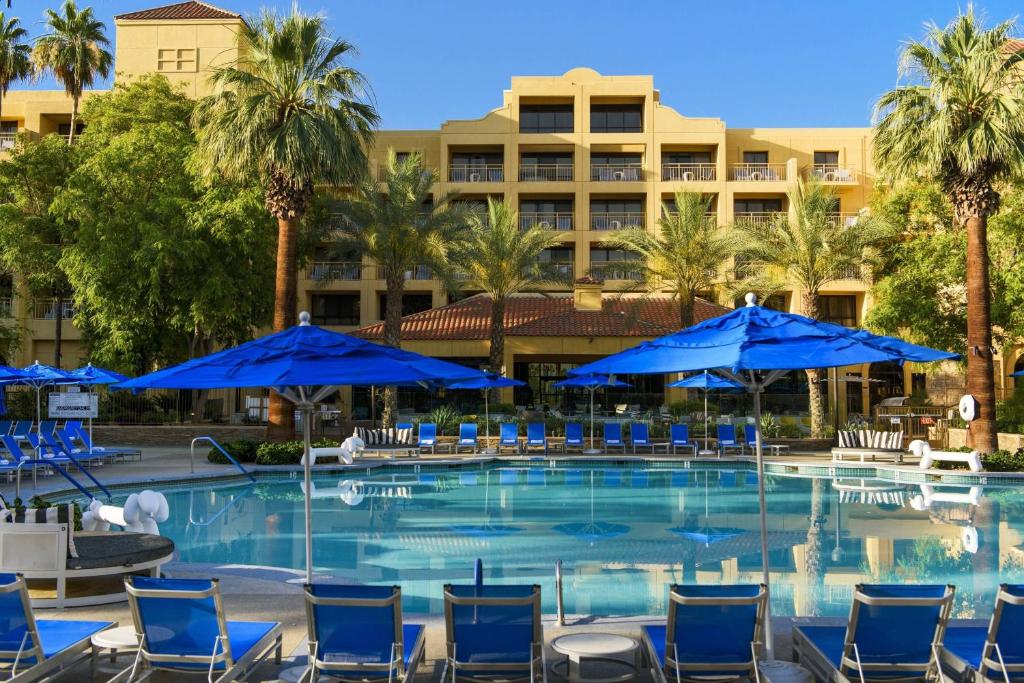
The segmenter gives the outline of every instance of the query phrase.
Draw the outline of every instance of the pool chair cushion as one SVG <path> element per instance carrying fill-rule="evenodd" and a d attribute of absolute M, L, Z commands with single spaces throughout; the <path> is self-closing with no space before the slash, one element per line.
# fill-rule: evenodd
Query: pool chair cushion
<path fill-rule="evenodd" d="M 529 665 L 534 658 L 530 645 L 536 641 L 537 616 L 534 611 L 534 605 L 539 603 L 522 603 L 511 605 L 492 606 L 486 605 L 450 605 L 451 615 L 451 629 L 456 647 L 456 659 L 463 664 L 498 664 Z M 459 598 L 503 598 L 524 600 L 540 593 L 532 586 L 502 585 L 489 585 L 479 589 L 474 586 L 447 586 L 448 593 Z M 491 677 L 504 672 L 486 671 Z M 522 675 L 523 671 L 503 673 Z M 472 673 L 459 671 L 459 675 Z"/>
<path fill-rule="evenodd" d="M 93 569 L 105 567 L 119 568 L 129 564 L 139 564 L 163 558 L 173 554 L 175 546 L 171 539 L 157 535 L 126 532 L 111 533 L 107 532 L 78 532 L 76 536 L 78 555 L 76 559 L 69 558 L 67 565 L 68 569 Z"/>
<path fill-rule="evenodd" d="M 74 507 L 72 503 L 65 505 L 56 505 L 45 508 L 5 508 L 0 511 L 0 533 L 2 533 L 2 524 L 67 524 L 67 557 L 71 560 L 79 558 L 79 553 L 75 542 L 74 521 Z"/>
<path fill-rule="evenodd" d="M 840 626 L 801 625 L 797 627 L 811 643 L 815 646 L 834 668 L 840 668 L 847 627 Z M 925 671 L 902 671 L 897 674 L 881 672 L 865 672 L 865 678 L 870 679 L 900 678 L 918 676 L 923 676 Z M 908 657 L 887 657 L 883 658 L 865 653 L 860 657 L 864 664 L 899 664 Z"/>
<path fill-rule="evenodd" d="M 952 627 L 947 629 L 943 641 L 943 645 L 945 650 L 962 660 L 972 668 L 976 670 L 980 667 L 982 652 L 986 642 L 988 631 L 987 627 L 977 626 L 979 627 Z M 1004 653 L 1005 660 L 1008 665 L 1024 663 L 1021 657 L 1008 656 Z M 1002 675 L 998 673 L 995 677 L 1002 681 Z"/>
<path fill-rule="evenodd" d="M 244 656 L 258 644 L 271 631 L 279 626 L 277 622 L 260 622 L 226 621 L 227 631 L 233 659 L 237 661 Z M 149 633 L 148 643 L 151 652 L 160 652 L 164 653 L 172 651 L 175 643 L 180 642 L 178 636 L 160 627 L 155 627 Z M 153 668 L 192 669 L 207 670 L 210 664 L 203 662 L 184 662 L 180 663 L 164 662 L 151 662 Z M 166 633 L 172 637 L 167 639 L 168 643 L 163 643 L 153 636 L 162 633 Z M 222 661 L 214 664 L 214 670 L 221 670 L 225 668 L 227 662 Z M 208 657 L 212 651 L 212 640 L 205 653 L 196 652 L 192 653 Z M 163 646 L 169 644 L 169 648 Z"/>
<path fill-rule="evenodd" d="M 89 638 L 95 633 L 115 626 L 113 622 L 98 621 L 36 620 L 36 625 L 45 658 L 53 657 L 74 644 Z"/>
<path fill-rule="evenodd" d="M 371 651 L 358 649 L 350 646 L 343 650 L 330 652 L 325 656 L 321 656 L 318 652 L 318 660 L 333 664 L 354 663 L 386 663 L 390 661 L 390 652 L 379 651 L 375 649 Z M 402 630 L 403 636 L 403 662 L 408 667 L 411 663 L 417 646 L 417 642 L 424 633 L 426 626 L 419 624 L 403 624 Z"/>
<path fill-rule="evenodd" d="M 396 428 L 376 429 L 356 427 L 353 432 L 352 436 L 359 438 L 368 446 L 387 445 L 412 445 L 414 442 L 412 428 Z"/>
<path fill-rule="evenodd" d="M 659 668 L 664 668 L 665 664 L 667 625 L 647 625 L 642 627 L 645 634 L 651 643 Z M 750 659 L 751 655 L 748 644 L 745 653 L 737 659 L 735 653 L 722 654 L 709 647 L 708 653 L 697 657 L 683 653 L 680 657 L 680 663 L 684 664 L 697 662 L 713 664 L 718 662 L 731 663 Z M 736 670 L 720 670 L 697 671 L 687 670 L 684 674 L 688 677 L 697 676 L 736 676 Z M 711 647 L 717 639 L 713 637 L 709 637 L 700 644 Z M 709 636 L 714 633 L 709 631 Z"/>

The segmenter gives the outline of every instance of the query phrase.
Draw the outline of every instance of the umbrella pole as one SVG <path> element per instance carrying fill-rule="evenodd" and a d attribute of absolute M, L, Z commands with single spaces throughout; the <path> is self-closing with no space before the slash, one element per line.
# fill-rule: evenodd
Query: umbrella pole
<path fill-rule="evenodd" d="M 590 448 L 584 451 L 586 454 L 594 454 L 600 452 L 595 448 L 594 427 L 594 398 L 596 390 L 596 386 L 594 387 L 587 387 L 590 395 Z"/>
<path fill-rule="evenodd" d="M 304 465 L 303 472 L 305 488 L 304 505 L 305 527 L 305 548 L 306 582 L 312 584 L 313 576 L 312 551 L 312 519 L 311 502 L 312 498 L 311 479 L 311 431 L 310 420 L 312 415 L 311 404 L 304 403 L 299 406 L 302 414 L 304 452 Z"/>
<path fill-rule="evenodd" d="M 774 661 L 774 647 L 772 639 L 771 611 L 770 604 L 768 538 L 767 519 L 761 427 L 761 395 L 762 385 L 752 377 L 752 386 L 755 426 L 755 443 L 757 471 L 762 564 L 762 579 L 767 595 L 765 625 L 765 656 L 768 661 Z"/>

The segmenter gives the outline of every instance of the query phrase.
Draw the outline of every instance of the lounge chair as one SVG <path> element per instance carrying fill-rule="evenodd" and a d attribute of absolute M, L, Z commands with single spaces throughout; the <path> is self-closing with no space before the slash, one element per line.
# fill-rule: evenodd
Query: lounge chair
<path fill-rule="evenodd" d="M 859 585 L 855 588 L 848 626 L 799 625 L 793 628 L 793 650 L 796 661 L 813 672 L 818 680 L 833 681 L 863 681 L 930 680 L 938 671 L 940 651 L 954 596 L 954 587 L 941 585 Z"/>
<path fill-rule="evenodd" d="M 755 425 L 747 424 L 744 427 L 744 437 L 748 448 L 754 453 L 756 452 L 756 432 Z M 762 450 L 767 451 L 772 455 L 780 455 L 782 450 L 788 450 L 789 446 L 785 444 L 768 443 L 762 439 Z"/>
<path fill-rule="evenodd" d="M 567 423 L 565 429 L 566 433 L 563 445 L 563 452 L 568 453 L 569 449 L 575 449 L 581 452 L 584 450 L 585 446 L 583 431 L 583 425 L 580 423 Z"/>
<path fill-rule="evenodd" d="M 498 451 L 500 453 L 502 449 L 511 448 L 514 453 L 518 453 L 519 447 L 518 424 L 513 422 L 511 423 L 501 423 L 499 436 Z"/>
<path fill-rule="evenodd" d="M 953 669 L 952 674 L 956 680 L 968 681 L 974 679 L 981 683 L 988 681 L 1007 683 L 1013 679 L 1019 680 L 1024 673 L 1024 629 L 1021 624 L 1024 617 L 1024 585 L 1001 584 L 998 592 L 992 616 L 987 627 L 950 627 L 945 634 L 943 652 L 944 664 Z"/>
<path fill-rule="evenodd" d="M 47 434 L 51 435 L 56 432 L 57 420 L 42 420 L 39 424 L 39 428 L 37 433 L 41 435 Z"/>
<path fill-rule="evenodd" d="M 673 455 L 678 449 L 683 448 L 692 450 L 693 455 L 696 456 L 697 452 L 697 446 L 689 440 L 688 424 L 672 424 L 670 427 L 670 443 Z"/>
<path fill-rule="evenodd" d="M 425 449 L 429 448 L 431 453 L 436 453 L 437 444 L 437 437 L 436 424 L 432 423 L 420 423 L 418 433 L 418 438 L 417 447 L 420 453 Z"/>
<path fill-rule="evenodd" d="M 211 683 L 237 680 L 245 677 L 254 666 L 274 652 L 275 662 L 280 664 L 282 644 L 282 628 L 280 622 L 247 622 L 226 620 L 217 579 L 177 579 L 131 576 L 124 580 L 135 627 L 140 637 L 140 647 L 127 681 L 145 680 L 156 670 L 167 670 L 205 674 Z"/>
<path fill-rule="evenodd" d="M 672 585 L 669 591 L 668 617 L 666 625 L 642 626 L 642 640 L 649 661 L 656 665 L 652 673 L 659 683 L 706 678 L 720 680 L 724 678 L 747 678 L 752 681 L 760 681 L 757 658 L 763 646 L 765 612 L 767 599 L 766 589 L 763 585 Z"/>
<path fill-rule="evenodd" d="M 305 598 L 308 629 L 310 683 L 314 683 L 321 673 L 334 677 L 350 679 L 386 679 L 390 681 L 410 681 L 415 678 L 418 667 L 424 662 L 425 642 L 425 629 L 423 625 L 403 624 L 401 605 L 401 591 L 399 587 L 319 584 L 305 586 Z"/>
<path fill-rule="evenodd" d="M 630 426 L 630 443 L 634 454 L 636 454 L 638 448 L 648 448 L 653 455 L 657 445 L 650 438 L 648 424 L 639 422 L 633 422 Z"/>
<path fill-rule="evenodd" d="M 24 578 L 20 574 L 2 573 L 0 577 L 0 672 L 6 675 L 4 680 L 18 683 L 48 679 L 61 669 L 67 669 L 88 656 L 92 650 L 91 639 L 93 635 L 116 626 L 116 622 L 103 621 L 35 619 Z"/>
<path fill-rule="evenodd" d="M 0 456 L 5 460 L 9 460 L 16 464 L 24 460 L 32 459 L 34 454 L 30 455 L 25 453 L 22 449 L 21 445 L 13 436 L 7 435 L 0 435 Z"/>
<path fill-rule="evenodd" d="M 623 453 L 625 453 L 625 442 L 623 441 L 622 434 L 621 424 L 616 422 L 605 422 L 603 426 L 603 446 L 605 451 L 609 451 L 612 448 L 621 448 Z"/>
<path fill-rule="evenodd" d="M 461 423 L 459 429 L 459 436 L 454 449 L 454 453 L 459 453 L 460 449 L 471 449 L 472 453 L 477 453 L 478 446 L 477 441 L 477 423 Z"/>
<path fill-rule="evenodd" d="M 11 435 L 19 442 L 24 442 L 28 440 L 28 435 L 34 431 L 32 429 L 33 423 L 30 419 L 26 421 L 17 421 L 11 431 Z"/>
<path fill-rule="evenodd" d="M 548 455 L 548 444 L 545 432 L 545 424 L 541 422 L 535 422 L 527 424 L 527 435 L 524 447 L 524 452 L 529 453 L 531 449 L 539 448 L 543 450 L 544 454 Z"/>
<path fill-rule="evenodd" d="M 68 421 L 65 425 L 64 429 L 59 431 L 58 434 L 76 456 L 81 453 L 100 454 L 106 456 L 112 460 L 119 459 L 126 461 L 130 459 L 142 461 L 142 449 L 135 448 L 98 446 L 93 444 L 88 434 L 82 427 L 81 423 L 77 421 Z"/>
<path fill-rule="evenodd" d="M 455 683 L 459 680 L 525 680 L 547 683 L 547 671 L 541 623 L 541 594 L 539 586 L 507 585 L 445 585 L 444 590 L 446 633 L 446 659 L 441 678 L 442 683 Z"/>
<path fill-rule="evenodd" d="M 102 464 L 103 460 L 113 457 L 102 451 L 88 452 L 70 448 L 64 440 L 54 433 L 43 433 L 40 438 L 39 447 L 44 459 L 55 458 L 60 462 L 70 462 L 72 458 L 80 464 Z"/>
<path fill-rule="evenodd" d="M 742 456 L 744 448 L 742 444 L 737 440 L 735 426 L 731 424 L 717 425 L 717 448 L 719 457 L 723 456 L 727 450 L 739 450 Z"/>
<path fill-rule="evenodd" d="M 10 433 L 13 423 L 11 420 L 0 420 L 0 435 L 6 435 Z"/>

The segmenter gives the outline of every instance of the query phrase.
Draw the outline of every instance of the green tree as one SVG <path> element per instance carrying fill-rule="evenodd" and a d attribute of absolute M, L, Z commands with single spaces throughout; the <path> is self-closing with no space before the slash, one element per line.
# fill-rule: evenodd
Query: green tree
<path fill-rule="evenodd" d="M 366 171 L 365 151 L 379 118 L 373 107 L 364 100 L 365 83 L 361 74 L 343 63 L 354 51 L 351 43 L 331 37 L 323 17 L 305 15 L 296 10 L 283 17 L 268 11 L 246 22 L 239 31 L 239 58 L 228 65 L 215 69 L 211 77 L 214 93 L 200 101 L 193 118 L 199 127 L 200 157 L 207 177 L 223 176 L 241 183 L 255 175 L 264 191 L 265 206 L 278 223 L 278 231 L 273 328 L 277 332 L 295 324 L 297 313 L 297 279 L 299 234 L 303 218 L 309 212 L 316 185 L 345 185 L 353 182 Z M 293 409 L 276 393 L 271 396 L 269 436 L 280 440 L 294 435 Z"/>
<path fill-rule="evenodd" d="M 418 154 L 412 154 L 399 161 L 393 151 L 389 150 L 381 183 L 367 176 L 358 186 L 353 196 L 339 202 L 337 247 L 357 252 L 374 260 L 378 279 L 384 280 L 386 289 L 386 308 L 384 322 L 384 343 L 400 347 L 402 306 L 406 273 L 425 267 L 451 290 L 455 289 L 456 266 L 450 257 L 466 236 L 468 212 L 453 200 L 459 195 L 453 191 L 433 198 L 433 187 L 438 180 L 436 171 L 425 169 Z M 390 387 L 386 393 L 383 418 L 385 424 L 392 424 L 397 409 L 396 394 Z"/>
<path fill-rule="evenodd" d="M 715 221 L 709 214 L 713 196 L 698 193 L 676 192 L 673 206 L 663 202 L 656 235 L 642 228 L 633 228 L 615 232 L 609 237 L 608 243 L 637 255 L 637 263 L 622 266 L 643 272 L 645 284 L 653 291 L 669 290 L 678 301 L 681 325 L 685 328 L 694 324 L 694 307 L 697 294 L 712 288 L 716 281 L 719 268 L 735 254 L 736 237 L 732 230 L 717 228 Z"/>
<path fill-rule="evenodd" d="M 74 141 L 81 97 L 85 89 L 93 85 L 97 76 L 104 78 L 109 76 L 113 60 L 112 55 L 104 47 L 110 44 L 105 35 L 105 25 L 96 19 L 91 6 L 79 10 L 74 0 L 65 0 L 59 12 L 50 9 L 46 9 L 46 24 L 49 32 L 36 40 L 32 56 L 36 67 L 42 71 L 49 71 L 63 86 L 66 92 L 72 99 L 71 123 L 68 145 Z"/>
<path fill-rule="evenodd" d="M 460 283 L 464 288 L 481 291 L 492 299 L 490 334 L 490 367 L 493 372 L 500 373 L 503 369 L 504 345 L 504 317 L 506 300 L 513 294 L 533 289 L 545 283 L 561 282 L 565 279 L 552 264 L 539 261 L 544 250 L 560 245 L 562 241 L 554 231 L 536 225 L 521 229 L 518 214 L 510 202 L 488 199 L 486 213 L 470 213 L 468 223 L 469 229 L 464 241 L 456 245 L 452 259 L 466 278 Z"/>
<path fill-rule="evenodd" d="M 6 17 L 4 13 L 0 11 L 0 108 L 10 86 L 15 82 L 28 78 L 32 73 L 31 54 L 31 48 L 25 41 L 28 34 L 16 17 Z"/>
<path fill-rule="evenodd" d="M 64 140 L 50 135 L 35 142 L 22 137 L 9 158 L 0 162 L 0 263 L 6 271 L 19 274 L 23 292 L 30 298 L 53 298 L 53 309 L 45 312 L 54 316 L 54 365 L 60 368 L 62 359 L 62 315 L 64 303 L 71 292 L 70 284 L 60 264 L 63 252 L 74 239 L 74 226 L 60 218 L 53 210 L 57 195 L 75 168 L 77 152 L 70 153 Z"/>
<path fill-rule="evenodd" d="M 787 193 L 793 216 L 782 214 L 767 222 L 742 222 L 738 224 L 740 254 L 755 268 L 760 268 L 771 277 L 798 285 L 801 291 L 803 314 L 816 320 L 819 316 L 820 292 L 825 285 L 848 276 L 849 271 L 861 272 L 875 261 L 874 248 L 889 235 L 889 229 L 882 221 L 865 216 L 851 226 L 835 217 L 837 202 L 835 194 L 819 182 L 800 180 Z M 807 369 L 812 437 L 821 438 L 824 433 L 824 412 L 819 369 Z"/>
<path fill-rule="evenodd" d="M 998 183 L 1019 174 L 1024 167 L 1024 53 L 1007 49 L 1015 22 L 1006 21 L 988 30 L 970 7 L 944 28 L 929 23 L 924 40 L 911 42 L 904 48 L 900 71 L 907 82 L 882 95 L 877 104 L 874 150 L 879 170 L 894 179 L 932 178 L 938 181 L 952 204 L 956 225 L 964 227 L 967 237 L 966 271 L 967 321 L 967 391 L 979 401 L 978 417 L 971 426 L 972 445 L 985 454 L 996 448 L 995 404 L 990 276 L 987 230 L 989 218 L 999 210 Z"/>

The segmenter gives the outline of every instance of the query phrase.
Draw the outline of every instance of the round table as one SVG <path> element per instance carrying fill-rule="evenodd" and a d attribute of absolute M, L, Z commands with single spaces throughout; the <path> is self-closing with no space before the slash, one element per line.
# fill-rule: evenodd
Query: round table
<path fill-rule="evenodd" d="M 123 626 L 102 631 L 91 636 L 92 654 L 92 667 L 93 675 L 95 679 L 98 666 L 98 661 L 101 650 L 106 649 L 110 650 L 110 661 L 115 663 L 118 654 L 135 654 L 139 647 L 139 643 L 134 626 Z M 114 681 L 120 679 L 121 675 L 127 673 L 128 668 L 109 680 Z"/>
<path fill-rule="evenodd" d="M 639 667 L 640 646 L 635 639 L 620 635 L 607 633 L 576 633 L 556 637 L 550 645 L 555 652 L 566 655 L 566 660 L 552 665 L 552 670 L 558 675 L 557 667 L 564 666 L 570 683 L 609 683 L 633 680 Z M 619 676 L 595 678 L 582 678 L 581 666 L 583 661 L 610 663 L 627 668 L 628 672 Z"/>

